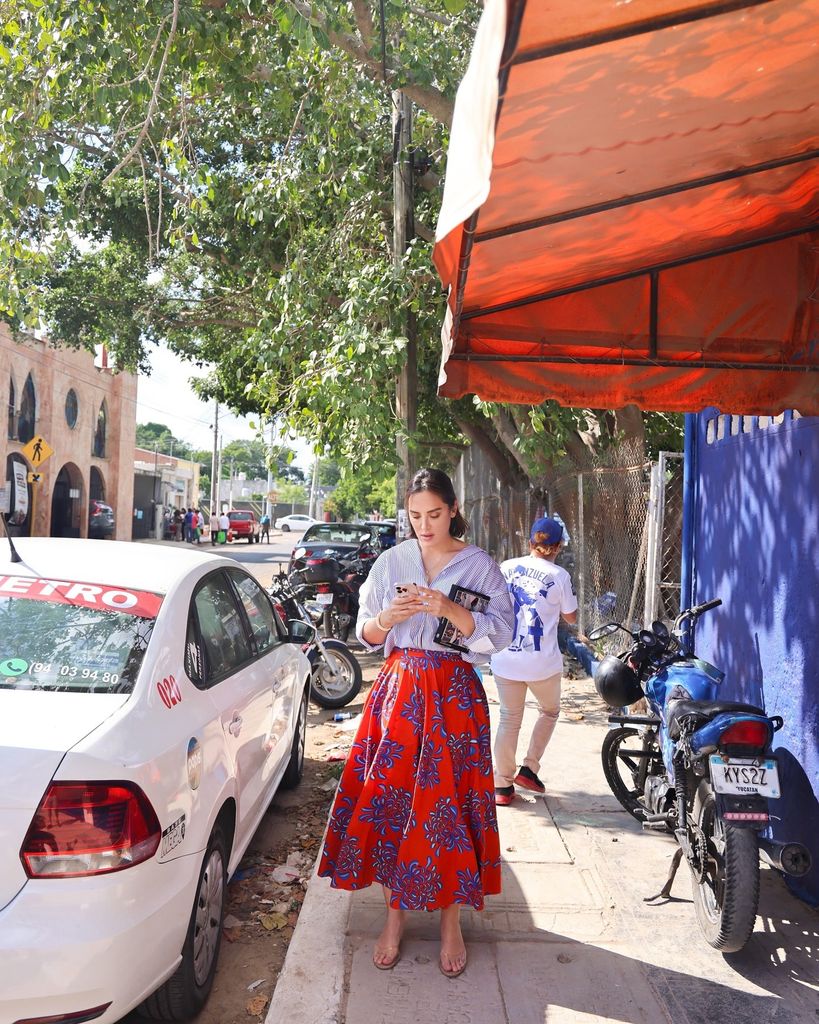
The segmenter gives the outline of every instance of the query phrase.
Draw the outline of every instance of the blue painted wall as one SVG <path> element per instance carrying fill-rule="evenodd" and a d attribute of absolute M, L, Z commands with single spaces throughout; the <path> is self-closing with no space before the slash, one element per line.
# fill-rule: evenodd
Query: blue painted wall
<path fill-rule="evenodd" d="M 700 655 L 726 671 L 723 698 L 749 701 L 785 718 L 785 727 L 774 737 L 783 789 L 783 799 L 771 803 L 772 813 L 780 816 L 770 831 L 775 839 L 803 841 L 812 851 L 814 868 L 801 882 L 790 882 L 791 888 L 810 903 L 819 905 L 819 418 L 720 416 L 716 409 L 686 418 L 690 444 L 687 451 L 693 459 L 690 585 L 696 603 L 719 596 L 724 605 L 702 617 L 697 627 L 696 648 Z"/>

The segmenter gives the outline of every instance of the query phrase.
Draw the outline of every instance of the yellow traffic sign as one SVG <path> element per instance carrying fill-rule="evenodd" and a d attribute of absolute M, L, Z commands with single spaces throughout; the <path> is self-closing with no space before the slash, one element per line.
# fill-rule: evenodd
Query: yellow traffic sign
<path fill-rule="evenodd" d="M 43 473 L 28 472 L 27 478 L 28 484 L 36 484 L 41 482 L 43 477 Z"/>
<path fill-rule="evenodd" d="M 36 468 L 38 467 L 52 455 L 54 451 L 48 444 L 42 436 L 35 436 L 22 448 L 22 453 L 29 462 Z"/>

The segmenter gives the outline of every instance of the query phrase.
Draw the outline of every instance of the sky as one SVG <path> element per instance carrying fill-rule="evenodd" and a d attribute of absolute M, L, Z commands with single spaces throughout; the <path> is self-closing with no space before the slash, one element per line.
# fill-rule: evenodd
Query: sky
<path fill-rule="evenodd" d="M 194 364 L 185 362 L 163 346 L 154 348 L 150 352 L 151 374 L 138 376 L 137 423 L 157 422 L 167 425 L 173 435 L 197 448 L 212 450 L 213 442 L 212 428 L 214 413 L 214 403 L 200 400 L 189 385 L 190 378 L 204 374 Z M 219 408 L 219 425 L 223 445 L 235 440 L 254 440 L 258 433 L 249 425 L 259 418 L 238 416 L 224 407 Z M 300 438 L 281 440 L 296 452 L 295 464 L 306 471 L 313 465 L 310 446 Z"/>

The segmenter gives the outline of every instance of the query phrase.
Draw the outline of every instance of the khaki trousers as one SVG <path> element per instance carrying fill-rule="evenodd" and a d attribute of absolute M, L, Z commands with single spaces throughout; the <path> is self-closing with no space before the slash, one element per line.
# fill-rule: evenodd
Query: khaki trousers
<path fill-rule="evenodd" d="M 538 775 L 541 759 L 554 730 L 560 710 L 561 672 L 545 679 L 534 681 L 518 681 L 494 676 L 500 700 L 500 720 L 494 745 L 494 783 L 496 787 L 507 787 L 512 785 L 517 771 L 516 751 L 523 717 L 527 691 L 531 691 L 539 706 L 539 714 L 532 731 L 526 756 L 521 763 Z"/>

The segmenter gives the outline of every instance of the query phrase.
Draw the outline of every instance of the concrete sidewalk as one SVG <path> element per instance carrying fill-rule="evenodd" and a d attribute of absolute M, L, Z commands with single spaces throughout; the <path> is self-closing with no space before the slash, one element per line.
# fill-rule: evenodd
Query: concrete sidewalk
<path fill-rule="evenodd" d="M 488 899 L 485 913 L 465 911 L 462 916 L 470 961 L 462 977 L 448 981 L 438 970 L 438 914 L 410 914 L 399 964 L 387 973 L 371 966 L 372 943 L 382 924 L 383 900 L 376 887 L 354 894 L 332 890 L 326 880 L 313 877 L 267 1017 L 267 1024 L 566 1024 L 614 1021 L 629 1024 L 703 1024 L 707 1022 L 805 1024 L 819 1021 L 819 914 L 790 895 L 777 873 L 763 868 L 760 910 L 755 933 L 743 953 L 722 956 L 704 943 L 695 920 L 688 870 L 681 866 L 671 900 L 654 907 L 642 901 L 662 888 L 675 845 L 669 837 L 643 831 L 612 797 L 602 774 L 599 751 L 607 727 L 606 714 L 588 679 L 564 682 L 563 712 L 540 773 L 547 785 L 546 798 L 521 794 L 511 807 L 498 809 L 503 859 L 503 894 Z M 491 675 L 485 678 L 495 729 L 498 700 Z M 535 713 L 528 705 L 522 737 L 526 737 Z"/>

